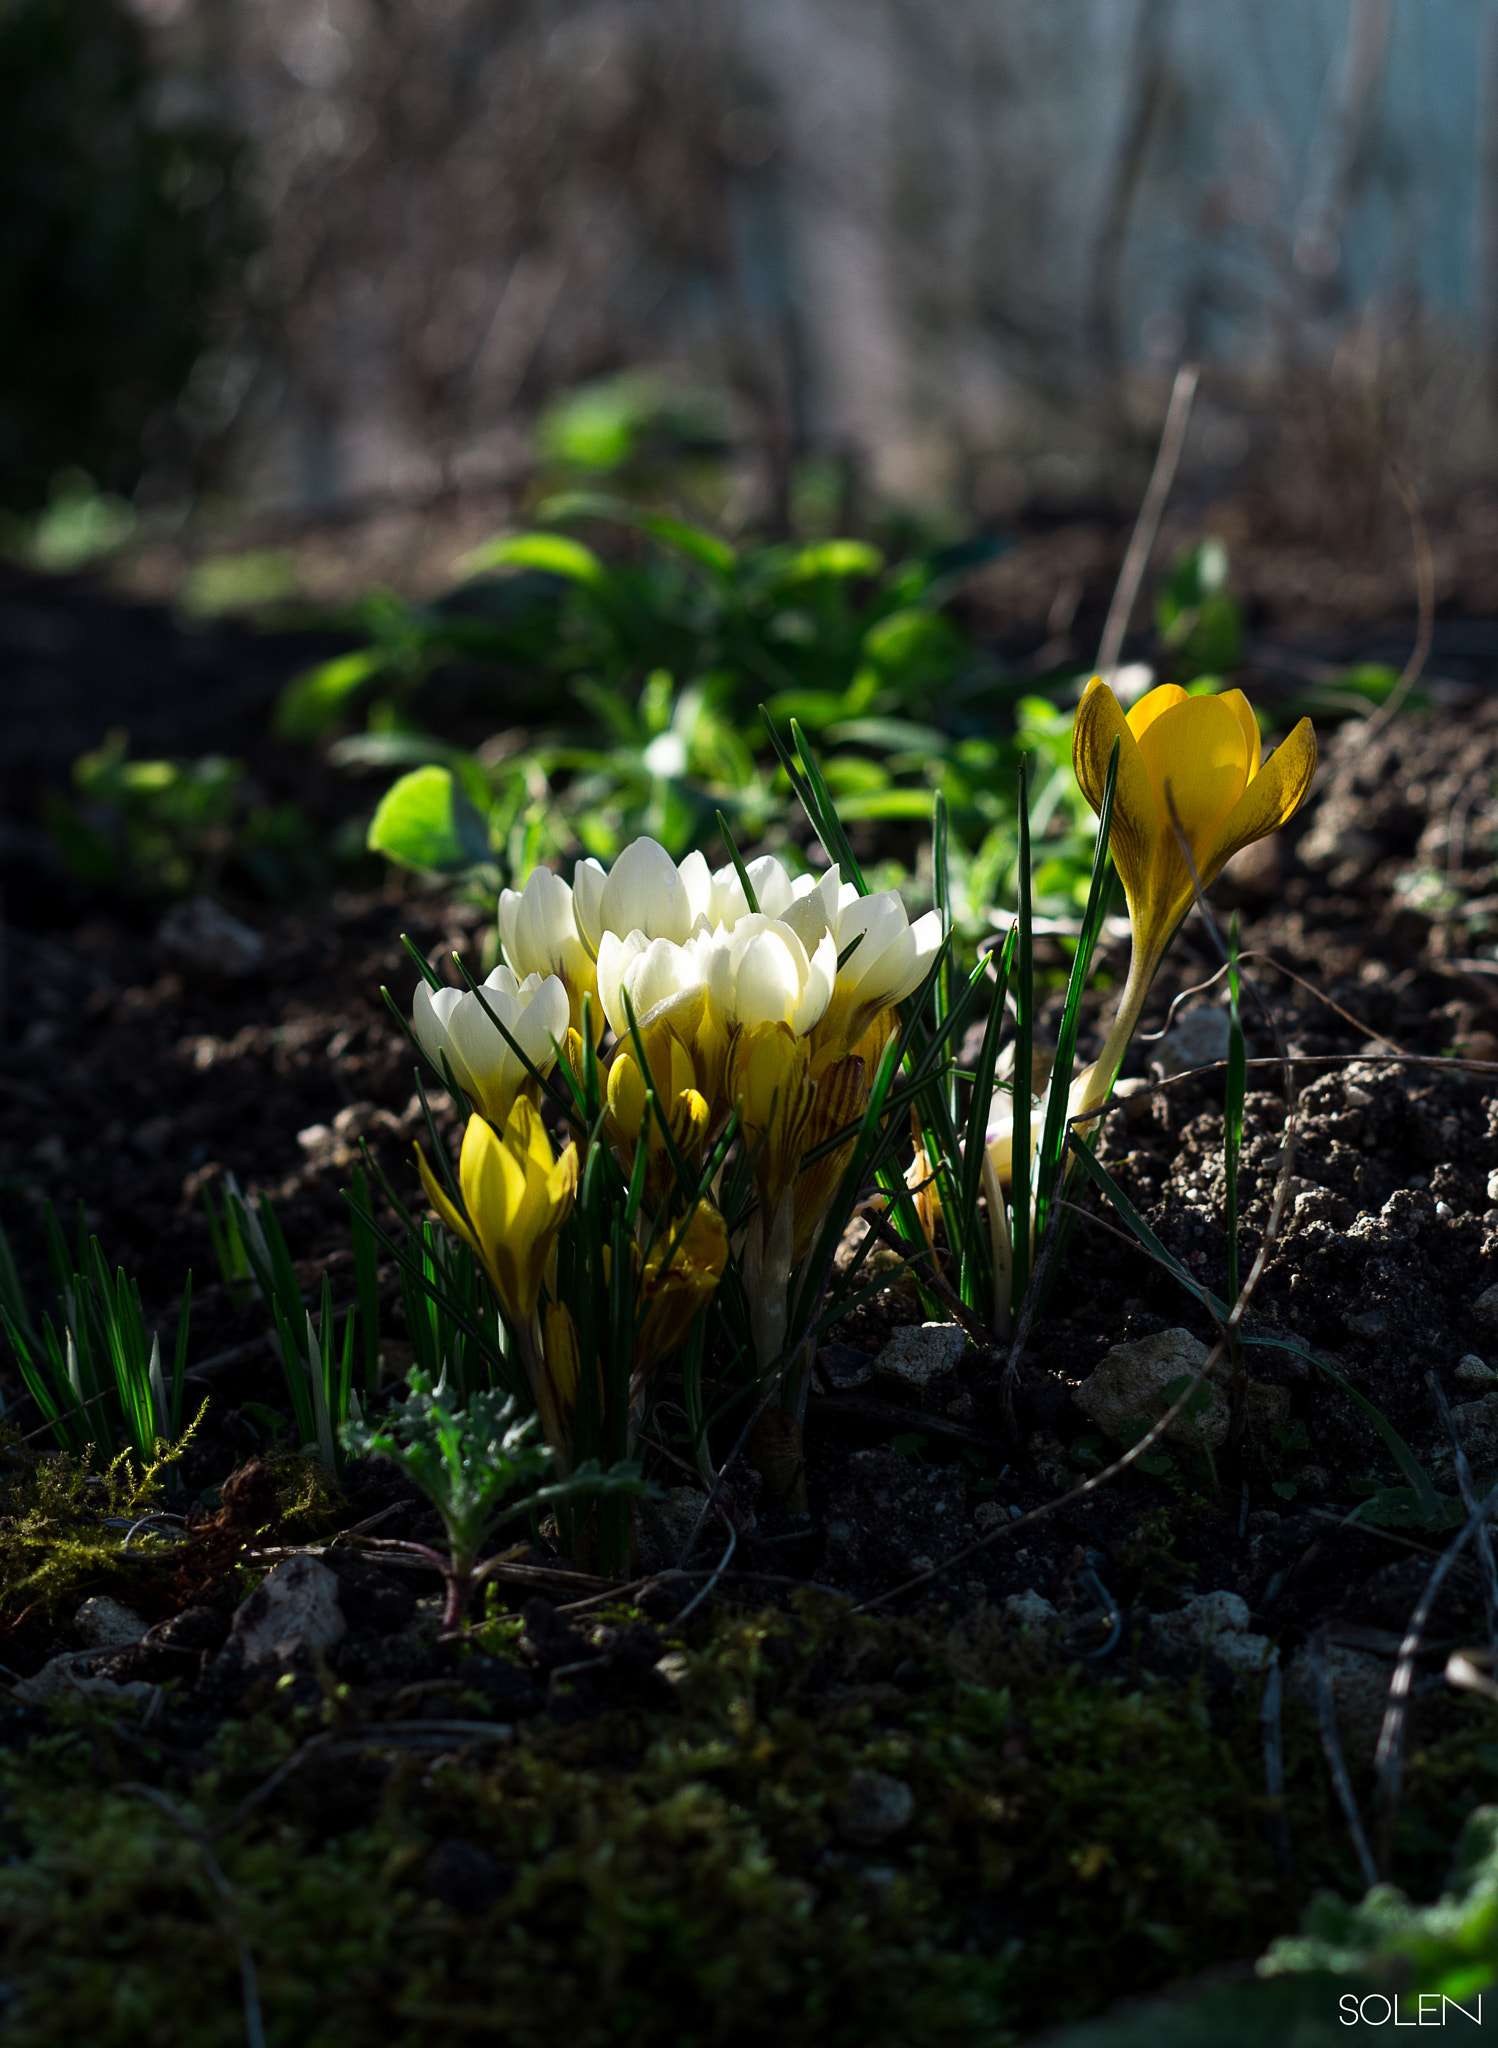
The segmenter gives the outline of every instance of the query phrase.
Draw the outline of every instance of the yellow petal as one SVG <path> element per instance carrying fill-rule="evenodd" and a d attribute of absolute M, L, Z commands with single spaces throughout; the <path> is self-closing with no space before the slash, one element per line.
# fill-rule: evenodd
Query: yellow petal
<path fill-rule="evenodd" d="M 1158 800 L 1162 844 L 1179 859 L 1179 848 L 1171 815 L 1172 806 L 1198 865 L 1210 847 L 1215 833 L 1248 785 L 1249 767 L 1243 729 L 1234 708 L 1219 697 L 1186 698 L 1154 719 L 1140 744 L 1140 753 Z"/>
<path fill-rule="evenodd" d="M 1165 684 L 1156 687 L 1137 700 L 1128 712 L 1127 722 L 1130 731 L 1138 741 L 1154 722 L 1165 712 L 1188 700 L 1188 693 L 1181 685 Z"/>
<path fill-rule="evenodd" d="M 1162 825 L 1153 787 L 1136 739 L 1111 688 L 1095 677 L 1085 691 L 1073 731 L 1073 765 L 1080 787 L 1095 812 L 1101 811 L 1114 739 L 1121 745 L 1110 841 L 1111 851 L 1133 913 L 1147 892 L 1153 854 Z"/>
<path fill-rule="evenodd" d="M 460 1212 L 443 1189 L 428 1163 L 421 1147 L 414 1144 L 419 1174 L 429 1202 L 444 1225 L 482 1257 L 481 1247 Z"/>
<path fill-rule="evenodd" d="M 1282 827 L 1293 816 L 1309 790 L 1317 763 L 1317 745 L 1311 722 L 1304 718 L 1272 754 L 1217 831 L 1201 874 L 1204 884 L 1214 878 L 1235 852 Z"/>
<path fill-rule="evenodd" d="M 1245 756 L 1248 762 L 1250 779 L 1259 772 L 1262 754 L 1262 742 L 1257 719 L 1244 693 L 1237 689 L 1221 693 L 1220 701 L 1232 708 L 1240 723 L 1243 733 Z"/>

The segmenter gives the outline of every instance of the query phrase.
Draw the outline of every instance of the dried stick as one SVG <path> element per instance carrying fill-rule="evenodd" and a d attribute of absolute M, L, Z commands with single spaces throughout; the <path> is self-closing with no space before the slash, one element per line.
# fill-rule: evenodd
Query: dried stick
<path fill-rule="evenodd" d="M 1378 1872 L 1371 1854 L 1341 1747 L 1332 1694 L 1326 1670 L 1326 1630 L 1321 1625 L 1310 1636 L 1307 1649 L 1322 1745 L 1335 1790 L 1344 1814 L 1366 1887 L 1372 1889 L 1378 1881 Z"/>
<path fill-rule="evenodd" d="M 1098 652 L 1097 668 L 1106 681 L 1115 672 L 1132 612 L 1180 460 L 1199 377 L 1198 366 L 1185 363 L 1177 370 L 1155 463 L 1112 598 Z"/>

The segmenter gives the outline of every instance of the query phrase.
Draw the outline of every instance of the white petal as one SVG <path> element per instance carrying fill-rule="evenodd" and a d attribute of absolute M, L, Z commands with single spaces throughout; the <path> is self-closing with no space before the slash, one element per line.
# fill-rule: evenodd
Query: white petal
<path fill-rule="evenodd" d="M 810 961 L 804 992 L 792 1021 L 793 1028 L 798 1035 L 809 1033 L 821 1019 L 830 1002 L 836 978 L 837 944 L 831 931 L 825 932 Z"/>
<path fill-rule="evenodd" d="M 532 1063 L 544 1075 L 550 1071 L 565 1040 L 570 1014 L 570 1004 L 565 986 L 557 976 L 549 976 L 538 981 L 516 1022 L 510 1027 Z"/>
<path fill-rule="evenodd" d="M 497 991 L 509 997 L 514 997 L 526 986 L 539 981 L 539 977 L 529 974 L 526 982 L 522 983 L 513 968 L 501 963 L 494 968 L 483 984 L 486 991 Z"/>
<path fill-rule="evenodd" d="M 753 933 L 743 945 L 735 944 L 736 968 L 732 1009 L 738 1022 L 747 1030 L 766 1023 L 789 1023 L 802 993 L 804 954 L 793 934 L 782 934 L 773 928 Z M 798 963 L 792 949 L 802 956 Z"/>
<path fill-rule="evenodd" d="M 561 878 L 545 868 L 536 868 L 529 878 L 520 903 L 516 937 L 520 957 L 511 959 L 519 972 L 554 972 L 565 941 L 575 935 L 572 892 Z"/>
<path fill-rule="evenodd" d="M 500 892 L 497 909 L 497 924 L 500 942 L 507 959 L 514 965 L 517 957 L 517 920 L 522 899 L 521 892 L 507 888 Z"/>
<path fill-rule="evenodd" d="M 618 1036 L 628 1027 L 620 996 L 621 983 L 629 967 L 645 949 L 649 942 L 642 931 L 635 931 L 622 938 L 612 932 L 604 931 L 598 953 L 598 978 L 599 998 L 609 1025 Z"/>
<path fill-rule="evenodd" d="M 574 915 L 578 931 L 590 953 L 597 958 L 603 928 L 602 899 L 607 879 L 605 872 L 597 860 L 589 858 L 577 863 L 574 871 L 572 889 Z"/>
<path fill-rule="evenodd" d="M 747 869 L 760 912 L 773 919 L 781 919 L 792 900 L 792 887 L 791 878 L 781 862 L 772 854 L 766 854 L 749 863 Z"/>
<path fill-rule="evenodd" d="M 694 948 L 658 939 L 653 940 L 626 972 L 623 983 L 634 1009 L 637 1023 L 643 1019 L 661 1003 L 701 982 L 702 970 L 699 955 Z"/>
<path fill-rule="evenodd" d="M 685 882 L 665 848 L 650 838 L 640 838 L 624 849 L 610 871 L 603 890 L 601 909 L 603 929 L 623 934 L 639 930 L 652 939 L 664 938 L 681 945 L 690 935 L 694 921 Z"/>
<path fill-rule="evenodd" d="M 445 1012 L 451 1008 L 451 1001 L 440 1011 L 432 991 L 424 979 L 418 983 L 413 1000 L 412 1027 L 414 1036 L 424 1052 L 440 1067 L 440 1055 L 446 1044 Z M 458 992 L 444 989 L 436 993 L 455 999 Z"/>
<path fill-rule="evenodd" d="M 730 863 L 714 872 L 712 879 L 713 892 L 709 921 L 713 928 L 721 925 L 726 930 L 731 931 L 739 919 L 747 913 L 747 901 L 735 867 Z"/>
<path fill-rule="evenodd" d="M 714 882 L 701 851 L 693 850 L 680 865 L 678 872 L 680 881 L 686 893 L 690 922 L 693 927 L 700 916 L 711 924 L 714 920 Z"/>
<path fill-rule="evenodd" d="M 487 1087 L 505 1082 L 512 1068 L 517 1081 L 524 1074 L 504 1038 L 474 994 L 463 991 L 448 1021 L 449 1052 L 458 1082 L 470 1093 L 483 1093 Z M 501 991 L 485 992 L 490 1007 L 513 1031 L 514 1025 L 513 1001 Z"/>

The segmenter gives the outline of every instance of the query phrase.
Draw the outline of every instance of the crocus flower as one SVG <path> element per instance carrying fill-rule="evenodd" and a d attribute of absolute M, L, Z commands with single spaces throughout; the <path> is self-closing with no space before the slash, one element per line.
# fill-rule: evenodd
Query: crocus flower
<path fill-rule="evenodd" d="M 622 938 L 638 930 L 649 940 L 664 939 L 681 946 L 710 914 L 713 890 L 712 876 L 701 853 L 695 851 L 679 866 L 656 840 L 643 837 L 626 846 L 607 873 L 595 859 L 580 861 L 573 873 L 573 907 L 577 928 L 589 951 L 597 958 L 605 932 Z"/>
<path fill-rule="evenodd" d="M 541 1075 L 549 1074 L 567 1034 L 570 1012 L 568 993 L 559 976 L 531 973 L 521 982 L 510 968 L 500 965 L 482 983 L 483 1001 L 472 991 L 418 985 L 413 1004 L 412 1026 L 415 1038 L 440 1071 L 444 1052 L 458 1084 L 495 1124 L 503 1126 L 518 1095 L 533 1085 L 523 1062 L 493 1020 L 498 1018 Z"/>
<path fill-rule="evenodd" d="M 1209 886 L 1234 853 L 1283 826 L 1305 799 L 1318 757 L 1312 725 L 1304 718 L 1267 760 L 1262 760 L 1259 727 L 1247 699 L 1237 690 L 1194 698 L 1178 685 L 1163 685 L 1147 693 L 1125 714 L 1111 687 L 1094 677 L 1084 694 L 1073 732 L 1073 760 L 1078 782 L 1095 811 L 1100 811 L 1114 741 L 1120 749 L 1110 844 L 1128 904 L 1134 942 L 1129 975 L 1114 1025 L 1088 1088 L 1086 1108 L 1105 1100 L 1165 948 L 1195 898 L 1192 880 L 1175 828 L 1179 824 L 1203 887 Z"/>
<path fill-rule="evenodd" d="M 640 1291 L 647 1310 L 634 1347 L 633 1364 L 637 1376 L 682 1344 L 716 1288 L 726 1265 L 728 1249 L 727 1227 L 721 1213 L 707 1200 L 698 1203 L 684 1226 L 663 1228 L 645 1261 Z"/>
<path fill-rule="evenodd" d="M 642 928 L 634 928 L 622 937 L 610 930 L 603 933 L 598 956 L 598 985 L 600 1002 L 609 1025 L 621 1041 L 628 1033 L 628 1012 L 623 1001 L 626 993 L 638 1023 L 666 1005 L 705 988 L 709 945 L 704 934 L 681 944 L 665 938 L 650 938 Z"/>
<path fill-rule="evenodd" d="M 837 971 L 837 941 L 830 929 L 810 954 L 790 924 L 766 915 L 747 913 L 738 918 L 731 931 L 720 927 L 706 949 L 706 978 L 711 998 L 726 1026 L 751 1030 L 766 1024 L 786 1024 L 796 1036 L 806 1036 L 822 1018 L 832 997 Z"/>
<path fill-rule="evenodd" d="M 531 1340 L 544 1274 L 558 1234 L 572 1206 L 577 1176 L 577 1153 L 571 1143 L 556 1156 L 539 1113 L 527 1097 L 518 1098 L 511 1109 L 501 1138 L 483 1117 L 475 1115 L 468 1121 L 459 1162 L 459 1180 L 466 1216 L 452 1203 L 417 1146 L 418 1167 L 427 1197 L 444 1224 L 475 1251 L 515 1326 Z"/>
<path fill-rule="evenodd" d="M 930 911 L 912 923 L 898 892 L 892 890 L 861 896 L 849 884 L 840 889 L 836 933 L 838 957 L 842 960 L 831 1001 L 814 1037 L 816 1051 L 851 1051 L 882 1011 L 911 995 L 926 976 L 943 940 L 939 913 Z"/>
<path fill-rule="evenodd" d="M 559 976 L 568 992 L 572 1028 L 582 1030 L 582 998 L 598 989 L 592 957 L 578 934 L 574 914 L 572 889 L 558 876 L 542 866 L 533 870 L 522 891 L 504 889 L 499 896 L 497 919 L 500 938 L 508 964 L 518 976 Z"/>

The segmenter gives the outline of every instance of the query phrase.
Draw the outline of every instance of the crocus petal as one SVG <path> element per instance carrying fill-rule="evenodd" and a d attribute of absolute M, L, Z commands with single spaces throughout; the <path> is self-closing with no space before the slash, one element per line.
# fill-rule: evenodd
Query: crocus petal
<path fill-rule="evenodd" d="M 1163 684 L 1149 691 L 1132 705 L 1127 716 L 1128 728 L 1137 740 L 1141 739 L 1150 726 L 1167 711 L 1189 700 L 1188 692 L 1179 684 Z M 1100 678 L 1094 678 L 1089 690 L 1100 682 Z"/>
<path fill-rule="evenodd" d="M 604 926 L 602 902 L 607 876 L 597 859 L 588 858 L 577 863 L 573 876 L 572 888 L 574 916 L 578 931 L 589 953 L 596 958 Z"/>
<path fill-rule="evenodd" d="M 624 849 L 609 873 L 602 892 L 601 915 L 603 928 L 621 934 L 642 930 L 650 939 L 664 938 L 680 945 L 691 935 L 694 917 L 687 885 L 667 850 L 653 839 L 641 837 Z"/>
<path fill-rule="evenodd" d="M 483 1251 L 475 1235 L 430 1168 L 420 1145 L 414 1145 L 419 1174 L 428 1200 L 440 1219 L 452 1233 L 468 1244 L 483 1259 Z"/>
<path fill-rule="evenodd" d="M 1095 676 L 1085 691 L 1073 731 L 1073 764 L 1079 785 L 1093 810 L 1101 812 L 1113 742 L 1119 740 L 1120 754 L 1111 832 L 1111 850 L 1132 914 L 1146 896 L 1152 856 L 1159 834 L 1160 822 L 1154 791 L 1132 726 L 1133 717 L 1158 697 L 1167 697 L 1144 723 L 1186 695 L 1172 685 L 1150 692 L 1126 718 L 1111 688 Z"/>
<path fill-rule="evenodd" d="M 1209 846 L 1216 831 L 1247 788 L 1249 770 L 1242 727 L 1234 709 L 1217 695 L 1186 699 L 1155 718 L 1140 742 L 1140 752 L 1156 795 L 1163 847 L 1181 857 L 1171 809 L 1195 855 Z"/>
<path fill-rule="evenodd" d="M 705 920 L 709 926 L 713 923 L 714 879 L 701 852 L 695 849 L 681 863 L 677 873 L 685 893 L 691 928 L 695 928 L 699 919 Z"/>
<path fill-rule="evenodd" d="M 809 1033 L 825 1014 L 831 999 L 836 977 L 837 950 L 836 939 L 830 931 L 826 931 L 810 960 L 805 989 L 791 1022 L 798 1035 Z"/>
<path fill-rule="evenodd" d="M 1246 846 L 1282 827 L 1294 814 L 1309 790 L 1317 763 L 1317 744 L 1310 720 L 1302 719 L 1282 744 L 1271 754 L 1219 829 L 1201 873 L 1204 885 L 1214 878 L 1232 856 Z"/>
<path fill-rule="evenodd" d="M 599 999 L 610 1027 L 621 1037 L 628 1028 L 620 993 L 625 974 L 650 943 L 643 931 L 634 931 L 622 938 L 612 932 L 603 932 L 598 949 L 597 972 Z"/>
<path fill-rule="evenodd" d="M 789 930 L 782 935 L 772 929 L 760 929 L 734 948 L 734 1009 L 738 1022 L 748 1029 L 766 1023 L 790 1023 L 810 966 L 800 943 Z"/>

